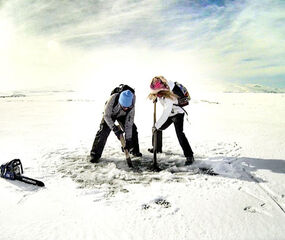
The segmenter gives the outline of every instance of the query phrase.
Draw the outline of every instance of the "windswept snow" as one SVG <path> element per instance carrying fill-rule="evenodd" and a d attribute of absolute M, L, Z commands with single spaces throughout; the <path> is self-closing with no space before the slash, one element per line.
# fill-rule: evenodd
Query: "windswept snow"
<path fill-rule="evenodd" d="M 41 188 L 15 181 L 0 179 L 1 197 L 0 222 L 1 240 L 33 239 L 37 240 L 48 239 L 185 239 L 285 239 L 285 186 L 285 130 L 284 125 L 285 94 L 227 94 L 194 96 L 187 110 L 189 114 L 189 122 L 184 123 L 185 132 L 195 153 L 196 162 L 191 166 L 184 166 L 184 158 L 172 126 L 164 132 L 163 154 L 158 154 L 159 165 L 164 170 L 160 172 L 149 171 L 153 156 L 146 149 L 151 146 L 152 104 L 140 95 L 137 99 L 136 122 L 138 127 L 140 147 L 144 157 L 132 159 L 141 171 L 134 171 L 128 168 L 124 155 L 120 150 L 120 144 L 116 137 L 111 133 L 101 160 L 98 164 L 89 164 L 88 155 L 102 116 L 104 99 L 99 100 L 73 92 L 61 92 L 45 94 L 29 95 L 19 98 L 0 98 L 1 164 L 17 157 L 21 159 L 24 169 L 24 175 L 42 180 L 47 187 Z M 212 172 L 199 171 L 198 168 L 211 168 Z"/>

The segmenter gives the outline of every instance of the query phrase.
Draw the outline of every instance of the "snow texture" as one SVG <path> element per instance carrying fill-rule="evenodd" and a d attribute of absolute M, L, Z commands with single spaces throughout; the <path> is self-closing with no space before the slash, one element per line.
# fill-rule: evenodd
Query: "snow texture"
<path fill-rule="evenodd" d="M 131 158 L 140 171 L 135 171 L 128 168 L 124 155 L 120 149 L 120 143 L 111 132 L 101 160 L 98 164 L 90 164 L 88 155 L 102 116 L 104 99 L 99 101 L 72 91 L 53 92 L 28 93 L 0 98 L 0 126 L 1 164 L 16 158 L 21 158 L 24 169 L 23 175 L 41 180 L 46 184 L 44 188 L 4 179 L 0 179 L 1 196 L 0 220 L 1 240 L 88 239 L 149 239 L 226 239 L 267 239 L 285 239 L 285 174 L 285 133 L 284 122 L 285 94 L 243 93 L 228 93 L 194 97 L 186 109 L 189 114 L 189 122 L 185 121 L 184 129 L 194 151 L 196 162 L 191 166 L 184 166 L 185 159 L 177 140 L 173 125 L 163 132 L 163 153 L 157 156 L 162 172 L 151 172 L 152 154 L 147 151 L 151 144 L 152 110 L 152 103 L 138 93 L 135 121 L 138 127 L 142 158 Z M 200 171 L 199 168 L 211 168 L 211 172 Z"/>

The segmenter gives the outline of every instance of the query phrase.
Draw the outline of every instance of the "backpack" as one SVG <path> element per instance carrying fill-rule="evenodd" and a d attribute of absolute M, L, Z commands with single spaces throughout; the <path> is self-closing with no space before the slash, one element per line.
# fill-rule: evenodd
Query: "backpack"
<path fill-rule="evenodd" d="M 175 85 L 173 89 L 172 88 L 172 92 L 178 96 L 178 102 L 177 106 L 183 107 L 188 105 L 190 100 L 191 99 L 188 91 L 185 86 L 184 86 L 181 84 L 177 82 L 175 82 Z"/>
<path fill-rule="evenodd" d="M 135 91 L 135 90 L 129 86 L 125 84 L 120 84 L 119 86 L 113 89 L 110 95 L 112 95 L 116 93 L 120 93 L 126 90 L 130 90 L 134 95 Z"/>

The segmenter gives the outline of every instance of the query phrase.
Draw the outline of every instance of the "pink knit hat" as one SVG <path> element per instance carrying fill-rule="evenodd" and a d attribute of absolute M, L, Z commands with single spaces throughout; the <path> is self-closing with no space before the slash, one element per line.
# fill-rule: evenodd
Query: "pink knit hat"
<path fill-rule="evenodd" d="M 151 84 L 150 83 L 151 93 L 154 94 L 155 94 L 161 91 L 169 91 L 170 88 L 169 87 L 166 79 L 162 76 L 158 76 L 153 78 Z"/>

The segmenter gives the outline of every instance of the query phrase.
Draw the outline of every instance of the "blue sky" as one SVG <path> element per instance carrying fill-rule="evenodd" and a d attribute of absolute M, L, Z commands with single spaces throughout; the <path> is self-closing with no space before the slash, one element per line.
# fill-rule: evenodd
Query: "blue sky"
<path fill-rule="evenodd" d="M 235 83 L 244 84 L 251 83 L 277 87 L 285 87 L 285 0 L 277 0 L 159 0 L 90 0 L 80 1 L 70 0 L 60 1 L 52 0 L 48 1 L 42 0 L 9 0 L 0 2 L 0 47 L 1 53 L 0 62 L 4 69 L 0 74 L 0 80 L 6 82 L 7 87 L 14 88 L 39 86 L 64 86 L 68 83 L 72 86 L 80 86 L 79 82 L 87 85 L 95 78 L 124 78 L 130 81 L 135 74 L 140 76 L 141 81 L 157 73 L 171 78 L 188 79 L 196 83 L 218 84 L 229 83 Z M 110 74 L 110 69 L 114 71 L 115 75 Z"/>

